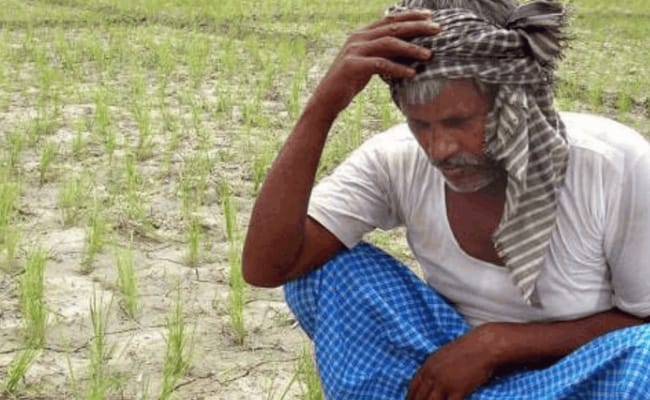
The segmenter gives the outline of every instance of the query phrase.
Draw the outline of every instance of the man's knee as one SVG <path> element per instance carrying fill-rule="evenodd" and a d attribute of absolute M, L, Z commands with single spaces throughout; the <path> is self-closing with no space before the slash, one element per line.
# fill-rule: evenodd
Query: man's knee
<path fill-rule="evenodd" d="M 619 349 L 619 354 L 624 354 L 624 363 L 627 375 L 635 377 L 640 375 L 650 377 L 647 371 L 650 364 L 650 324 L 627 328 L 616 333 L 624 336 L 620 345 L 623 347 Z"/>
<path fill-rule="evenodd" d="M 635 341 L 634 348 L 639 352 L 643 354 L 650 360 L 650 324 L 646 324 L 633 328 L 638 331 L 638 335 Z"/>

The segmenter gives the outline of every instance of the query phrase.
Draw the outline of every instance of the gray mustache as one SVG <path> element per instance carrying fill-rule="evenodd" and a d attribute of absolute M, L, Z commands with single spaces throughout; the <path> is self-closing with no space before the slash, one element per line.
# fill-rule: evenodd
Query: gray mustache
<path fill-rule="evenodd" d="M 430 159 L 431 163 L 438 168 L 454 168 L 473 167 L 477 167 L 486 166 L 485 162 L 474 157 L 465 155 L 457 155 L 448 159 L 440 160 Z"/>

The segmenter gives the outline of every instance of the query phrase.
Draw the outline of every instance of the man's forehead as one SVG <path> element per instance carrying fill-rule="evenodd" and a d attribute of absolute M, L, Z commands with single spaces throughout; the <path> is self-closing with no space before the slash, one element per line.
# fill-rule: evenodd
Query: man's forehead
<path fill-rule="evenodd" d="M 460 114 L 467 114 L 484 111 L 487 112 L 487 107 L 489 103 L 487 96 L 483 94 L 472 80 L 465 79 L 461 80 L 449 80 L 438 96 L 431 100 L 420 104 L 414 103 L 403 105 L 403 112 L 407 117 L 416 118 L 422 118 L 426 116 L 428 118 L 443 119 L 456 116 Z"/>

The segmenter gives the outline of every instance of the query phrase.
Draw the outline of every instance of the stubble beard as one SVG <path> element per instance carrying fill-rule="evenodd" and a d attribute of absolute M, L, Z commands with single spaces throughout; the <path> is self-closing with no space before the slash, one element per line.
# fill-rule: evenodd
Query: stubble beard
<path fill-rule="evenodd" d="M 470 193 L 480 191 L 496 181 L 503 176 L 503 172 L 494 161 L 488 158 L 479 158 L 473 155 L 461 154 L 444 161 L 438 161 L 430 158 L 430 161 L 442 174 L 446 184 L 450 189 L 458 193 Z M 461 179 L 455 180 L 447 177 L 445 173 L 445 169 L 455 169 L 455 168 L 463 170 L 472 174 L 469 178 L 461 176 Z"/>

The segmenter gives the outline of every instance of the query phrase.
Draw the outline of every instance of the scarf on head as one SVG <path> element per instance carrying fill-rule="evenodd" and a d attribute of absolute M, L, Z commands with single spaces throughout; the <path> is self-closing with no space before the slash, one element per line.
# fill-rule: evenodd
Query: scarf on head
<path fill-rule="evenodd" d="M 437 35 L 412 39 L 413 43 L 432 49 L 433 55 L 429 61 L 410 63 L 417 71 L 415 78 L 388 81 L 395 101 L 396 88 L 410 84 L 416 97 L 425 95 L 418 94 L 417 85 L 430 79 L 455 79 L 472 78 L 490 84 L 497 84 L 498 88 L 485 130 L 485 146 L 487 154 L 502 165 L 507 173 L 506 201 L 502 218 L 493 236 L 496 251 L 504 260 L 514 284 L 520 291 L 527 305 L 541 307 L 536 285 L 555 223 L 558 194 L 563 184 L 568 157 L 565 127 L 553 107 L 553 92 L 555 63 L 561 55 L 565 14 L 561 5 L 550 1 L 538 0 L 517 8 L 504 27 L 495 26 L 466 9 L 442 9 L 433 11 L 432 20 L 440 24 L 443 30 Z M 388 12 L 400 12 L 407 8 L 398 6 Z M 421 102 L 425 99 L 412 98 L 408 101 Z"/>

